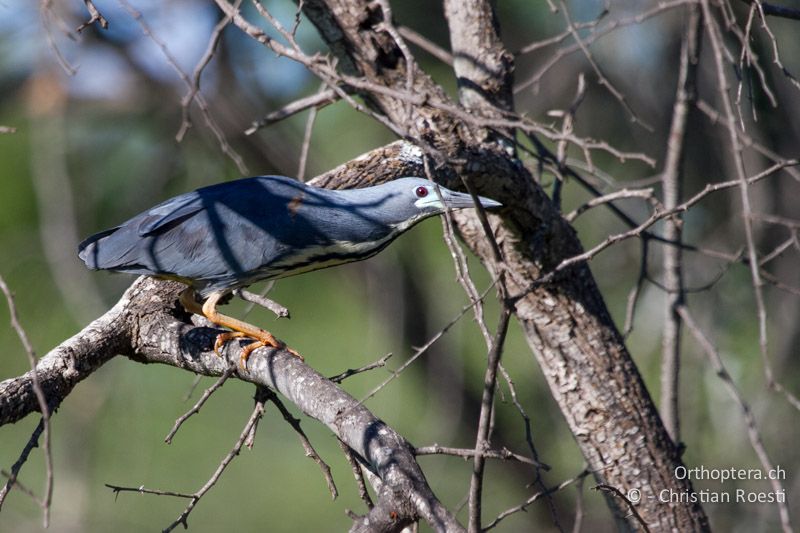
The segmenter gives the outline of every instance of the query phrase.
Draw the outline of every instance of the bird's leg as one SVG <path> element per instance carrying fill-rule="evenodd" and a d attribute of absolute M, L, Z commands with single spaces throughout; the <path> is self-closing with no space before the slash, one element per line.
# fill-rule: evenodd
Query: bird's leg
<path fill-rule="evenodd" d="M 211 294 L 202 306 L 200 313 L 213 323 L 234 330 L 228 333 L 223 333 L 217 336 L 214 349 L 219 356 L 219 349 L 228 341 L 234 338 L 247 337 L 255 339 L 257 341 L 244 347 L 240 357 L 240 363 L 242 367 L 246 367 L 246 362 L 251 352 L 259 347 L 268 346 L 283 349 L 302 359 L 299 353 L 289 348 L 281 341 L 276 338 L 270 333 L 253 325 L 218 312 L 216 306 L 225 293 L 218 291 Z"/>
<path fill-rule="evenodd" d="M 204 314 L 202 309 L 202 305 L 197 302 L 196 297 L 196 293 L 192 287 L 188 287 L 182 291 L 179 296 L 179 300 L 181 304 L 187 312 L 203 316 Z"/>

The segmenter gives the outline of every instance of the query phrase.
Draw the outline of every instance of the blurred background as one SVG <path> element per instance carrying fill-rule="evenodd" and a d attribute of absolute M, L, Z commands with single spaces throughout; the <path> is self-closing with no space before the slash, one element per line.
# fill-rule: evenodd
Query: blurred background
<path fill-rule="evenodd" d="M 40 356 L 113 306 L 133 277 L 87 271 L 75 254 L 78 241 L 115 224 L 172 195 L 244 175 L 275 174 L 298 176 L 307 112 L 245 135 L 252 122 L 319 87 L 319 82 L 300 66 L 271 53 L 234 28 L 227 28 L 200 84 L 211 116 L 236 157 L 229 157 L 195 105 L 191 112 L 193 126 L 178 143 L 186 85 L 179 71 L 191 76 L 221 15 L 211 3 L 194 0 L 95 1 L 110 27 L 74 30 L 88 18 L 83 2 L 0 1 L 0 125 L 17 130 L 0 136 L 0 271 L 16 295 L 17 312 Z M 192 492 L 204 484 L 236 440 L 252 408 L 253 386 L 229 381 L 167 446 L 162 440 L 172 425 L 212 382 L 173 368 L 141 365 L 118 357 L 78 386 L 52 420 L 55 484 L 52 531 L 137 531 L 164 528 L 182 512 L 185 500 L 127 493 L 116 497 L 104 483 Z M 427 220 L 372 260 L 278 281 L 269 296 L 291 309 L 291 321 L 256 308 L 247 317 L 293 345 L 320 373 L 333 375 L 392 354 L 388 367 L 396 368 L 469 303 L 457 281 L 439 220 Z M 632 1 L 566 3 L 575 22 L 593 21 L 608 7 L 608 14 L 597 24 L 613 28 L 591 46 L 595 59 L 651 130 L 633 123 L 579 54 L 564 54 L 551 67 L 549 63 L 570 39 L 517 56 L 517 110 L 538 121 L 558 123 L 551 111 L 569 108 L 583 72 L 588 92 L 576 115 L 576 133 L 654 158 L 656 166 L 596 154 L 592 180 L 603 192 L 650 183 L 658 189 L 677 78 L 677 64 L 685 18 L 682 6 L 643 17 L 658 4 Z M 350 525 L 344 509 L 364 512 L 351 473 L 332 434 L 313 420 L 303 419 L 303 428 L 332 470 L 341 496 L 333 502 L 317 469 L 274 407 L 268 407 L 253 450 L 243 452 L 188 519 L 192 530 L 340 531 Z M 765 387 L 753 291 L 747 267 L 688 253 L 685 268 L 689 303 L 751 408 L 770 458 L 786 471 L 787 502 L 798 502 L 800 461 L 798 411 Z M 473 446 L 486 356 L 482 338 L 469 312 L 422 358 L 366 404 L 415 445 Z M 681 411 L 687 465 L 711 468 L 760 468 L 738 409 L 694 342 L 684 334 Z M 583 460 L 516 325 L 512 325 L 503 361 L 515 381 L 541 460 L 553 468 L 543 476 L 549 486 L 573 477 L 583 470 Z M 797 393 L 800 310 L 797 226 L 757 222 L 757 248 L 765 254 L 794 235 L 795 242 L 766 266 L 790 289 L 765 286 L 771 364 L 785 387 Z M 800 92 L 772 63 L 772 45 L 761 30 L 751 39 L 777 103 L 774 108 L 751 69 L 736 73 L 743 81 L 743 121 L 751 138 L 786 158 L 800 155 Z M 321 109 L 314 122 L 304 177 L 311 177 L 394 139 L 387 130 L 342 102 Z M 724 128 L 695 111 L 689 121 L 684 198 L 711 182 L 735 179 Z M 734 254 L 745 244 L 737 188 L 714 195 L 686 213 L 685 240 Z M 654 397 L 658 399 L 663 292 L 655 283 L 644 283 L 627 344 Z M 628 295 L 639 275 L 641 245 L 630 239 L 594 258 L 592 269 L 619 327 L 624 323 Z M 564 17 L 541 2 L 503 0 L 498 3 L 503 38 L 511 52 L 564 32 Z M 532 495 L 534 471 L 525 465 L 493 461 L 486 472 L 484 514 L 488 520 Z M 561 527 L 573 527 L 576 501 L 582 501 L 584 531 L 614 530 L 605 502 L 589 480 L 558 492 L 553 499 Z M 437 456 L 419 458 L 429 481 L 446 506 L 455 510 L 465 502 L 472 462 Z M 751 188 L 754 210 L 788 220 L 800 219 L 798 179 L 783 171 Z M 713 526 L 722 531 L 775 531 L 779 524 L 774 504 L 706 504 Z M 393 1 L 395 20 L 448 49 L 442 5 L 421 0 Z M 524 454 L 527 450 L 523 421 L 503 385 L 496 412 L 494 445 Z M 42 513 L 29 497 L 15 489 L 0 513 L 0 531 L 40 531 Z M 4 305 L 0 305 L 0 380 L 24 373 L 29 367 Z M 602 207 L 578 218 L 576 226 L 586 247 L 627 228 Z M 799 21 L 769 18 L 786 70 L 800 73 Z M 32 416 L 0 431 L 0 466 L 9 470 L 39 419 Z M 546 503 L 537 503 L 501 523 L 500 530 L 556 530 Z M 454 95 L 455 83 L 451 68 L 413 46 L 421 66 Z M 384 368 L 346 380 L 344 388 L 359 399 L 389 375 Z M 704 100 L 717 105 L 713 63 L 703 51 L 698 88 Z M 20 481 L 38 493 L 43 485 L 44 461 L 36 450 L 22 471 Z M 296 36 L 306 52 L 326 50 L 308 21 L 302 19 Z M 295 4 L 282 0 L 266 0 L 262 3 L 288 27 L 294 23 Z M 565 213 L 589 198 L 584 190 L 569 182 L 564 191 Z M 653 245 L 649 255 L 649 276 L 661 280 L 661 249 Z M 619 204 L 639 221 L 647 216 L 646 204 L 633 200 Z M 769 164 L 750 150 L 744 158 L 752 175 Z M 726 484 L 725 489 L 770 490 L 765 481 Z M 482 291 L 490 279 L 472 258 L 471 273 Z M 733 3 L 731 14 L 746 21 L 747 5 Z M 487 304 L 487 324 L 495 327 L 496 305 Z M 235 301 L 227 310 L 240 317 L 247 306 Z M 700 482 L 694 488 L 719 490 L 719 482 Z M 250 3 L 242 10 L 265 27 Z"/>

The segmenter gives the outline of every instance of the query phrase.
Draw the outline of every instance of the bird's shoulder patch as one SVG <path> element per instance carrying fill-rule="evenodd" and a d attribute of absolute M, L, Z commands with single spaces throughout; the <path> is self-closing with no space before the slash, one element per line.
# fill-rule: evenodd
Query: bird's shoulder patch
<path fill-rule="evenodd" d="M 305 195 L 304 191 L 301 191 L 291 199 L 287 206 L 288 214 L 289 212 L 290 217 L 294 218 L 303 202 Z"/>

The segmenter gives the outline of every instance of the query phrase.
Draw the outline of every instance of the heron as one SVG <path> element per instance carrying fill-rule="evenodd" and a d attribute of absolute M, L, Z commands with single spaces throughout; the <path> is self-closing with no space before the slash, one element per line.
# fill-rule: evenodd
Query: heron
<path fill-rule="evenodd" d="M 259 176 L 216 184 L 170 198 L 116 226 L 91 236 L 79 244 L 79 257 L 91 270 L 106 270 L 180 281 L 188 287 L 180 294 L 180 302 L 187 311 L 203 316 L 215 325 L 232 330 L 216 336 L 214 351 L 218 354 L 221 347 L 231 339 L 244 337 L 256 340 L 243 348 L 239 363 L 244 367 L 250 352 L 259 347 L 289 348 L 268 331 L 217 311 L 217 305 L 225 301 L 233 291 L 263 280 L 277 279 L 369 258 L 380 252 L 401 234 L 422 220 L 449 210 L 475 207 L 476 202 L 471 195 L 452 191 L 420 177 L 404 177 L 381 184 L 358 189 L 334 190 L 319 188 L 283 176 Z M 499 202 L 478 195 L 477 202 L 486 209 L 502 206 Z"/>

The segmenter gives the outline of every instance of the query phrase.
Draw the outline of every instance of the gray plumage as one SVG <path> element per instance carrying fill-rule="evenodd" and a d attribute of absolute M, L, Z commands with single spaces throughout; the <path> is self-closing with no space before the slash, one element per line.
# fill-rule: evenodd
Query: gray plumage
<path fill-rule="evenodd" d="M 261 176 L 213 185 L 169 199 L 115 227 L 92 236 L 79 244 L 79 255 L 89 268 L 149 275 L 179 280 L 192 286 L 204 297 L 216 290 L 232 290 L 265 279 L 278 278 L 367 258 L 379 252 L 400 234 L 421 220 L 445 211 L 432 182 L 419 178 L 403 178 L 373 187 L 338 191 L 316 188 L 281 176 Z M 444 204 L 452 209 L 474 206 L 471 196 L 438 187 Z M 483 207 L 497 207 L 500 203 L 480 197 Z"/>

